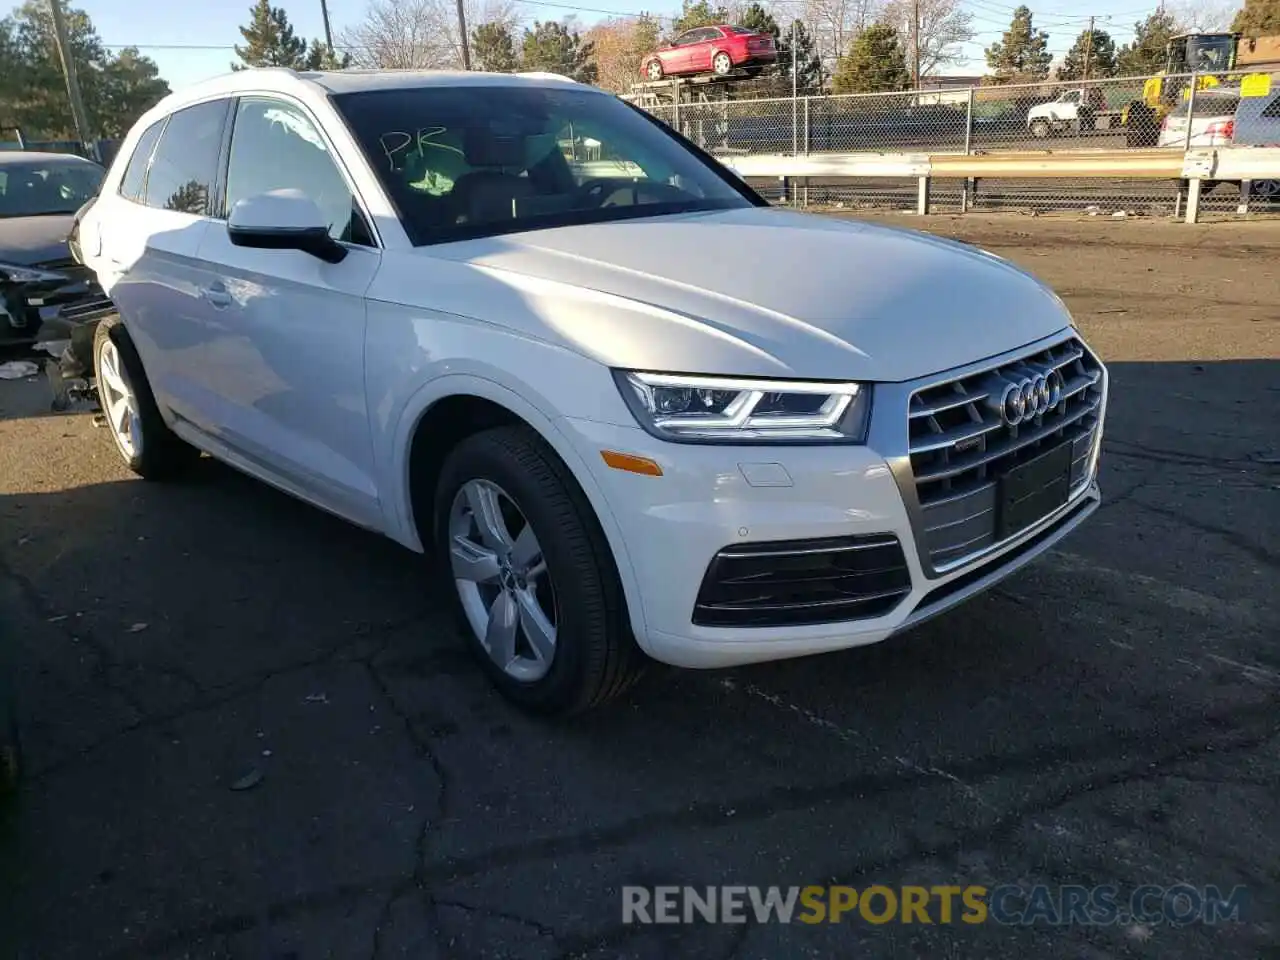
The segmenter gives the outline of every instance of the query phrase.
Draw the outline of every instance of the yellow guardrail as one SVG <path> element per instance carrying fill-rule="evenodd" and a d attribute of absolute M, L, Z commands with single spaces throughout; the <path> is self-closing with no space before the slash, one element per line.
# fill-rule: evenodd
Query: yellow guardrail
<path fill-rule="evenodd" d="M 1037 153 L 1012 152 L 969 155 L 934 155 L 930 157 L 931 174 L 936 177 L 967 178 L 1058 178 L 1119 177 L 1139 179 L 1168 179 L 1181 177 L 1185 157 L 1181 150 L 1144 150 Z"/>
<path fill-rule="evenodd" d="M 1201 184 L 1207 181 L 1280 179 L 1280 147 L 1231 147 L 1187 150 L 1166 149 L 1060 152 L 1017 152 L 972 154 L 830 153 L 808 155 L 760 154 L 718 157 L 719 161 L 742 177 L 794 179 L 816 178 L 905 178 L 919 181 L 917 213 L 927 214 L 929 207 L 929 185 L 932 178 L 965 179 L 1183 179 L 1190 183 L 1186 220 L 1196 222 Z"/>

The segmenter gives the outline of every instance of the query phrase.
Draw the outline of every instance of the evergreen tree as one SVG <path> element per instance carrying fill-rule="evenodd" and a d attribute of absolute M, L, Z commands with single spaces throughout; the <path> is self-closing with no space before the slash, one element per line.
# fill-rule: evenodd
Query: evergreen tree
<path fill-rule="evenodd" d="M 19 126 L 29 139 L 77 139 L 77 133 L 69 105 L 61 63 L 58 58 L 50 7 L 42 0 L 30 0 L 0 22 L 0 112 L 4 123 Z M 123 138 L 138 117 L 169 92 L 169 86 L 160 76 L 156 63 L 133 48 L 126 48 L 113 56 L 103 46 L 88 15 L 79 8 L 64 9 L 69 54 L 75 63 L 92 138 Z"/>
<path fill-rule="evenodd" d="M 269 0 L 258 0 L 251 8 L 251 19 L 249 25 L 239 28 L 245 43 L 244 47 L 236 45 L 235 50 L 242 63 L 232 65 L 233 71 L 247 67 L 283 67 L 306 70 L 307 43 L 303 38 L 296 36 L 283 8 L 271 6 Z"/>
<path fill-rule="evenodd" d="M 491 72 L 511 73 L 517 69 L 518 64 L 512 32 L 507 24 L 498 22 L 480 24 L 472 33 L 471 44 L 471 55 L 480 70 Z"/>
<path fill-rule="evenodd" d="M 306 70 L 321 71 L 333 71 L 349 69 L 353 61 L 350 53 L 339 54 L 332 50 L 324 43 L 318 39 L 312 39 L 303 62 Z"/>
<path fill-rule="evenodd" d="M 876 23 L 856 34 L 847 54 L 837 60 L 832 89 L 834 93 L 858 93 L 908 90 L 911 82 L 911 74 L 907 67 L 904 49 L 897 31 L 888 24 Z"/>
<path fill-rule="evenodd" d="M 1009 29 L 1003 35 L 1001 40 L 986 48 L 985 54 L 988 65 L 994 70 L 996 82 L 1009 82 L 1041 80 L 1047 77 L 1053 56 L 1048 52 L 1048 36 L 1046 32 L 1034 28 L 1032 14 L 1026 5 L 1015 8 Z"/>
<path fill-rule="evenodd" d="M 1231 28 L 1233 32 L 1239 32 L 1248 37 L 1270 36 L 1280 34 L 1280 0 L 1245 0 L 1244 5 L 1234 18 Z"/>
<path fill-rule="evenodd" d="M 1096 79 L 1114 76 L 1116 72 L 1116 50 L 1114 41 L 1104 30 L 1084 30 L 1066 54 L 1058 73 L 1058 79 L 1065 80 Z"/>
<path fill-rule="evenodd" d="M 767 34 L 773 37 L 777 42 L 780 38 L 780 30 L 777 22 L 773 15 L 758 2 L 752 2 L 742 12 L 737 22 L 740 26 L 758 33 Z"/>
<path fill-rule="evenodd" d="M 532 29 L 526 29 L 523 40 L 522 63 L 523 69 L 529 71 L 543 71 L 563 75 L 582 83 L 594 83 L 598 73 L 594 58 L 593 45 L 589 42 L 583 42 L 579 34 L 561 23 L 553 21 L 544 22 L 536 21 Z"/>
<path fill-rule="evenodd" d="M 727 22 L 729 18 L 727 8 L 719 5 L 713 6 L 706 0 L 683 0 L 682 13 L 674 22 L 672 31 L 673 37 L 688 30 L 704 26 L 715 25 Z"/>
<path fill-rule="evenodd" d="M 1169 38 L 1180 32 L 1179 24 L 1170 12 L 1157 11 L 1135 25 L 1134 40 L 1120 49 L 1117 59 L 1117 73 L 1121 76 L 1146 76 L 1154 74 L 1164 69 L 1167 61 L 1166 46 Z"/>
<path fill-rule="evenodd" d="M 633 49 L 637 55 L 637 64 L 640 58 L 656 49 L 660 42 L 661 29 L 658 18 L 648 12 L 643 12 L 636 18 L 633 36 Z"/>
<path fill-rule="evenodd" d="M 824 78 L 821 58 L 818 52 L 816 40 L 808 30 L 803 21 L 797 20 L 793 22 L 793 28 L 779 39 L 779 67 L 785 74 L 788 85 L 790 85 L 792 64 L 796 63 L 797 73 L 795 88 L 800 94 L 815 93 L 821 90 Z"/>

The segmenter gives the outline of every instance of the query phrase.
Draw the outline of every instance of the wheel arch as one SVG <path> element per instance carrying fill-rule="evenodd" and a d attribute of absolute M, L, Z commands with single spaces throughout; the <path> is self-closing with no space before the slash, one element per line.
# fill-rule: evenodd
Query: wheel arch
<path fill-rule="evenodd" d="M 388 519 L 392 537 L 411 549 L 426 553 L 429 541 L 424 533 L 433 521 L 428 490 L 434 495 L 435 483 L 449 450 L 466 437 L 498 425 L 520 424 L 532 430 L 562 461 L 592 510 L 606 540 L 623 590 L 629 620 L 636 637 L 644 636 L 643 610 L 635 572 L 618 523 L 587 464 L 562 429 L 536 404 L 504 384 L 477 375 L 459 373 L 442 376 L 423 386 L 409 401 L 396 429 L 391 477 L 394 485 L 386 504 L 395 511 Z"/>

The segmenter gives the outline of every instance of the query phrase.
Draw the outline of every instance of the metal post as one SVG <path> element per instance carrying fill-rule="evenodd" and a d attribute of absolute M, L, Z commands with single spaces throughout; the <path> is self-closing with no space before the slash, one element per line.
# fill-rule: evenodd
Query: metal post
<path fill-rule="evenodd" d="M 1237 210 L 1237 214 L 1247 214 L 1249 211 L 1249 202 L 1252 190 L 1252 180 L 1241 180 L 1240 187 L 1240 195 Z"/>
<path fill-rule="evenodd" d="M 799 21 L 793 19 L 790 50 L 790 65 L 792 77 L 792 103 L 793 125 L 793 155 L 799 155 L 798 104 L 798 67 L 796 55 L 797 43 L 797 26 Z"/>
<path fill-rule="evenodd" d="M 1187 126 L 1184 146 L 1184 150 L 1191 150 L 1191 145 L 1194 113 L 1196 101 L 1198 78 L 1198 74 L 1192 73 L 1191 82 L 1187 111 Z"/>
<path fill-rule="evenodd" d="M 1197 176 L 1189 181 L 1189 185 L 1185 219 L 1185 223 L 1192 224 L 1197 223 L 1201 189 L 1203 180 Z"/>
<path fill-rule="evenodd" d="M 928 176 L 920 176 L 918 182 L 917 209 L 917 214 L 921 216 L 926 216 L 929 212 L 929 197 L 930 181 Z"/>
<path fill-rule="evenodd" d="M 810 108 L 812 97 L 807 95 L 804 101 L 804 152 L 807 157 L 810 151 L 810 141 L 811 119 Z"/>
<path fill-rule="evenodd" d="M 49 0 L 53 23 L 56 47 L 63 71 L 68 94 L 71 113 L 77 135 L 85 150 L 94 153 L 97 145 L 91 142 L 88 120 L 82 99 L 73 53 L 70 47 L 60 0 Z"/>
<path fill-rule="evenodd" d="M 975 89 L 971 86 L 968 91 L 966 117 L 965 142 L 965 147 L 964 152 L 966 156 L 971 154 L 974 113 Z"/>

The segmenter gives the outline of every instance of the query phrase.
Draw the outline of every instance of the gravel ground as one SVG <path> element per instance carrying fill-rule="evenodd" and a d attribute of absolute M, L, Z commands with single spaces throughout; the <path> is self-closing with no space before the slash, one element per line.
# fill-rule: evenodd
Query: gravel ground
<path fill-rule="evenodd" d="M 1280 474 L 1280 224 L 1200 225 L 966 216 L 896 220 L 976 243 L 1031 268 L 1060 292 L 1114 373 L 1101 511 L 1058 550 L 988 594 L 907 636 L 859 651 L 725 672 L 660 672 L 617 705 L 573 725 L 530 721 L 499 700 L 461 650 L 420 559 L 207 461 L 192 482 L 166 487 L 129 478 L 87 415 L 46 415 L 42 383 L 0 382 L 0 613 L 14 652 L 31 776 L 0 822 L 0 958 L 524 958 L 1057 957 L 1280 958 L 1280 606 L 1276 601 Z M 855 885 L 1188 885 L 1248 888 L 1239 919 L 1214 925 L 1125 922 L 1097 925 L 932 923 L 634 925 L 621 922 L 623 884 Z"/>

